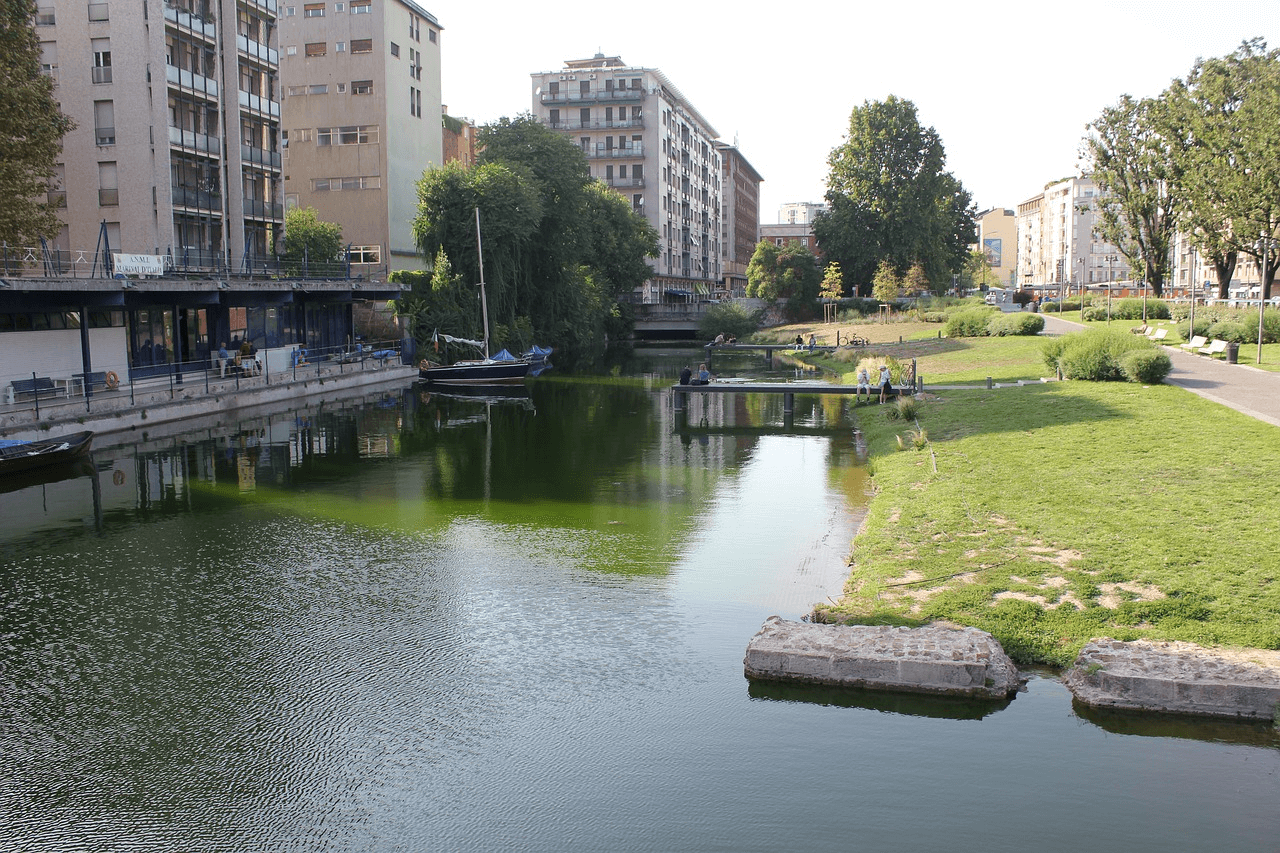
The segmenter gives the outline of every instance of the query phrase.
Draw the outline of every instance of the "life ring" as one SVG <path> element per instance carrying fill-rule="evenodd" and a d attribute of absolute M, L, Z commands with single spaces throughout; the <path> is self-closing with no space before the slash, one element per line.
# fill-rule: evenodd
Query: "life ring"
<path fill-rule="evenodd" d="M 119 385 L 119 376 L 113 371 L 106 371 L 104 378 L 104 383 L 106 388 L 110 390 L 116 389 Z"/>
<path fill-rule="evenodd" d="M 120 470 L 116 470 L 112 476 L 112 482 L 118 486 L 123 485 L 125 481 L 125 473 Z"/>

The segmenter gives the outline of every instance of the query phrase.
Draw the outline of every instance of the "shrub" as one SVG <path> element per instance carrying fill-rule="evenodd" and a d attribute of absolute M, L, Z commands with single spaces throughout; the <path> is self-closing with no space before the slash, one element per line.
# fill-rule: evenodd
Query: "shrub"
<path fill-rule="evenodd" d="M 948 318 L 946 313 L 941 311 L 925 311 L 920 314 L 920 318 L 923 322 L 932 323 L 945 323 Z"/>
<path fill-rule="evenodd" d="M 910 396 L 900 395 L 897 399 L 895 407 L 898 417 L 904 420 L 914 420 L 918 415 L 918 403 L 916 399 Z"/>
<path fill-rule="evenodd" d="M 760 326 L 763 315 L 763 311 L 749 311 L 739 303 L 731 302 L 724 302 L 709 306 L 699 323 L 699 331 L 702 337 L 709 340 L 720 334 L 730 337 L 744 337 L 756 331 Z"/>
<path fill-rule="evenodd" d="M 1257 341 L 1257 332 L 1256 327 L 1250 328 L 1240 321 L 1232 320 L 1221 320 L 1208 327 L 1206 336 L 1212 339 L 1218 339 L 1238 343 L 1253 343 Z"/>
<path fill-rule="evenodd" d="M 1112 301 L 1111 314 L 1113 319 L 1139 320 L 1143 318 L 1144 308 L 1143 299 L 1134 297 L 1126 297 Z M 1168 304 L 1159 299 L 1147 298 L 1145 309 L 1147 319 L 1169 319 L 1170 315 Z M 1105 317 L 1105 302 L 1102 308 Z"/>
<path fill-rule="evenodd" d="M 1153 345 L 1146 339 L 1121 330 L 1094 329 L 1057 338 L 1045 346 L 1046 360 L 1051 368 L 1058 368 L 1066 379 L 1093 381 L 1118 381 L 1127 378 L 1120 364 L 1126 353 L 1137 350 L 1154 350 Z M 1047 357 L 1052 345 L 1060 348 L 1055 362 L 1050 362 Z"/>
<path fill-rule="evenodd" d="M 1202 317 L 1198 315 L 1193 329 L 1189 321 L 1178 326 L 1179 333 L 1188 341 L 1193 337 L 1198 335 L 1208 337 L 1208 332 L 1209 328 L 1215 321 L 1208 317 Z"/>
<path fill-rule="evenodd" d="M 1168 354 L 1159 349 L 1150 348 L 1134 350 L 1126 353 L 1121 357 L 1121 369 L 1128 381 L 1149 385 L 1160 384 L 1166 378 L 1172 367 L 1172 363 Z"/>
<path fill-rule="evenodd" d="M 946 337 L 978 337 L 987 335 L 987 324 L 992 315 L 992 309 L 986 308 L 970 308 L 951 314 L 946 323 L 945 331 Z"/>
<path fill-rule="evenodd" d="M 1034 313 L 1011 313 L 997 315 L 990 318 L 986 325 L 986 334 L 993 336 L 1016 336 L 1037 335 L 1044 329 L 1044 317 Z"/>

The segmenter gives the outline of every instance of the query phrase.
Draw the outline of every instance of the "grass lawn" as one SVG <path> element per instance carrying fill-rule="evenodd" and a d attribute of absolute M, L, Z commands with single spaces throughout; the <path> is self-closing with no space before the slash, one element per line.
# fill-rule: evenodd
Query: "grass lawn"
<path fill-rule="evenodd" d="M 994 634 L 1017 661 L 1068 665 L 1085 641 L 1095 637 L 1180 639 L 1204 644 L 1280 648 L 1280 558 L 1273 545 L 1280 521 L 1274 473 L 1280 469 L 1280 433 L 1270 426 L 1170 386 L 1074 382 L 1000 389 L 949 391 L 920 403 L 919 425 L 928 435 L 929 449 L 899 451 L 896 436 L 911 426 L 869 408 L 860 426 L 868 440 L 875 487 L 866 530 L 854 542 L 851 577 L 840 605 L 823 608 L 826 619 L 876 623 L 920 624 L 940 620 L 979 627 Z M 986 340 L 1000 354 L 1005 339 Z"/>

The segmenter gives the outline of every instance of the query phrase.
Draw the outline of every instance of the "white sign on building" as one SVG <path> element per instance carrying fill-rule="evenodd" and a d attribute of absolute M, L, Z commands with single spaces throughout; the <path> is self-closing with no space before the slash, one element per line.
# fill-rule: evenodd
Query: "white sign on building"
<path fill-rule="evenodd" d="M 151 275 L 160 276 L 164 274 L 164 257 L 159 255 L 128 254 L 114 253 L 114 272 L 118 275 Z"/>

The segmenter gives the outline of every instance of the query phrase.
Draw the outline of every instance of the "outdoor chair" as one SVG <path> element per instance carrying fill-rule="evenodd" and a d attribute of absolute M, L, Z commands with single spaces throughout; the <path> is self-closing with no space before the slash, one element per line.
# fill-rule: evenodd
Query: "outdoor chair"
<path fill-rule="evenodd" d="M 1208 343 L 1208 339 L 1204 336 L 1197 336 L 1192 337 L 1190 341 L 1179 345 L 1180 347 L 1189 351 L 1194 351 L 1206 346 Z"/>

